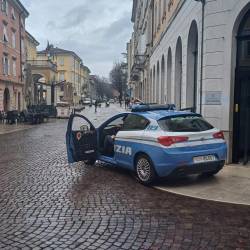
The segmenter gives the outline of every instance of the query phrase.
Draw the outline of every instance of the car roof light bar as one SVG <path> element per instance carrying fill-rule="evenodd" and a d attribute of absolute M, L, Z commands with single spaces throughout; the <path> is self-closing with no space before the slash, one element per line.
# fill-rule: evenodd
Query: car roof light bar
<path fill-rule="evenodd" d="M 132 110 L 130 111 L 135 112 L 139 112 L 156 111 L 164 110 L 167 111 L 174 111 L 176 110 L 176 106 L 173 104 L 157 105 L 159 104 L 148 104 L 142 103 L 144 104 L 134 105 L 132 106 Z"/>

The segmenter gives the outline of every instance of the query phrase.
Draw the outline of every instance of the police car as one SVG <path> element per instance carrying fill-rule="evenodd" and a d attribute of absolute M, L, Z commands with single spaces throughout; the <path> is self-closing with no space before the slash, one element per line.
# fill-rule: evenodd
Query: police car
<path fill-rule="evenodd" d="M 97 128 L 84 116 L 77 114 L 72 114 L 69 120 L 66 137 L 68 158 L 70 163 L 83 161 L 89 164 L 94 164 L 96 160 L 102 161 L 117 166 L 122 167 L 135 172 L 140 182 L 144 184 L 149 184 L 158 178 L 196 174 L 201 174 L 204 176 L 211 176 L 217 174 L 224 166 L 227 152 L 227 148 L 223 133 L 204 120 L 201 115 L 190 112 L 179 111 L 175 111 L 171 105 L 162 106 L 156 105 L 140 105 L 131 110 L 133 111 L 116 115 L 105 122 Z"/>

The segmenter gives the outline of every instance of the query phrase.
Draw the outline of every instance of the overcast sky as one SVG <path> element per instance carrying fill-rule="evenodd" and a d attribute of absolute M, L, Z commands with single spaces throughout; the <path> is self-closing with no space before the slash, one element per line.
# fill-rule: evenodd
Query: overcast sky
<path fill-rule="evenodd" d="M 40 43 L 39 49 L 45 49 L 48 40 L 56 46 L 66 49 L 75 51 L 82 59 L 84 64 L 89 67 L 93 74 L 97 74 L 107 77 L 114 63 L 122 59 L 121 53 L 126 51 L 126 43 L 130 38 L 132 30 L 132 25 L 130 21 L 132 9 L 132 0 L 70 0 L 20 0 L 31 14 L 26 21 L 26 28 Z"/>

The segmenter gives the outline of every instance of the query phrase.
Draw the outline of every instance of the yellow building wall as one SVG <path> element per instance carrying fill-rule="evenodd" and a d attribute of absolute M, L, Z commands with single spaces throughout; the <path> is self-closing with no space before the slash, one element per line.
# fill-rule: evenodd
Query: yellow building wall
<path fill-rule="evenodd" d="M 75 104 L 78 104 L 81 99 L 81 93 L 80 68 L 81 60 L 80 60 L 72 55 L 68 55 L 64 54 L 66 55 L 58 55 L 54 58 L 54 62 L 57 64 L 58 74 L 58 81 L 60 81 L 64 80 L 67 82 L 72 84 L 74 91 L 75 94 L 72 96 L 74 96 L 73 100 Z M 64 74 L 64 78 L 60 77 L 63 72 Z"/>
<path fill-rule="evenodd" d="M 155 0 L 154 5 L 154 23 L 155 21 L 157 22 L 154 27 L 154 35 L 153 33 L 154 38 L 153 43 L 154 45 L 160 40 L 161 36 L 161 34 L 165 31 L 168 26 L 171 19 L 176 12 L 180 3 L 181 0 Z M 157 9 L 157 14 L 156 11 L 156 7 Z M 159 16 L 160 14 L 160 18 Z"/>
<path fill-rule="evenodd" d="M 26 47 L 26 55 L 27 60 L 36 60 L 37 58 L 37 49 L 35 44 L 33 43 L 26 37 L 25 41 Z"/>
<path fill-rule="evenodd" d="M 78 58 L 70 54 L 60 54 L 50 59 L 57 64 L 57 80 L 58 82 L 65 81 L 71 84 L 74 90 L 73 97 L 74 104 L 78 104 L 81 99 L 82 93 L 83 77 L 85 78 L 89 77 L 88 72 L 87 70 L 83 70 L 81 65 L 82 61 Z M 45 60 L 49 59 L 46 56 L 42 55 L 38 55 L 39 60 Z M 63 92 L 62 92 L 58 90 L 57 97 L 57 101 L 59 101 L 61 95 L 62 96 L 63 96 Z M 63 78 L 62 76 L 63 73 Z"/>

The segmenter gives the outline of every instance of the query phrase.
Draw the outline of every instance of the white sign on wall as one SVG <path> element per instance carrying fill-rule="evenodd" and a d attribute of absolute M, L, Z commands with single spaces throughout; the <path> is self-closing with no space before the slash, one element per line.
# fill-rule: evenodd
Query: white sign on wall
<path fill-rule="evenodd" d="M 222 92 L 220 91 L 207 91 L 205 97 L 205 104 L 208 105 L 221 105 L 222 103 Z"/>

